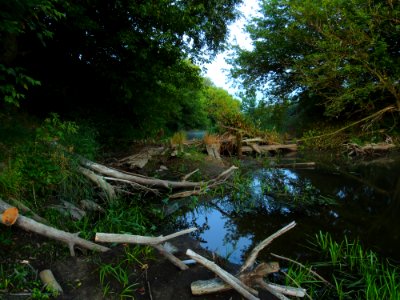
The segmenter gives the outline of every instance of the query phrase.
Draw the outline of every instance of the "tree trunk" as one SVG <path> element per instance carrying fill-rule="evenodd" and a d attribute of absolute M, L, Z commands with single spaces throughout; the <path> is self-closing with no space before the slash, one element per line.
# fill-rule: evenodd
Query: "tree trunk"
<path fill-rule="evenodd" d="M 71 256 L 75 256 L 74 246 L 76 245 L 86 249 L 103 252 L 110 250 L 109 248 L 94 243 L 78 237 L 78 233 L 73 234 L 71 233 L 56 229 L 52 227 L 42 224 L 31 219 L 20 214 L 15 224 L 15 225 L 27 231 L 30 231 L 68 244 L 70 250 Z M 0 210 L 4 210 L 12 206 L 0 199 Z"/>

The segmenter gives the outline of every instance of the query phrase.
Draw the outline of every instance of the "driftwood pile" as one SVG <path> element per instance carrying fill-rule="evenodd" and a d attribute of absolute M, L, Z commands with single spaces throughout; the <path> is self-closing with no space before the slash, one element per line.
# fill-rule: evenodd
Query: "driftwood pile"
<path fill-rule="evenodd" d="M 292 222 L 267 238 L 254 248 L 240 269 L 240 272 L 235 276 L 227 272 L 211 261 L 189 249 L 185 252 L 192 260 L 186 261 L 182 261 L 173 255 L 169 250 L 165 242 L 175 237 L 195 231 L 196 228 L 187 229 L 167 236 L 153 237 L 140 236 L 125 234 L 101 233 L 96 233 L 95 242 L 122 243 L 128 243 L 146 245 L 152 246 L 181 270 L 183 271 L 189 268 L 186 264 L 191 264 L 195 261 L 201 264 L 215 273 L 221 279 L 215 279 L 196 281 L 191 284 L 191 290 L 194 295 L 200 295 L 225 291 L 230 289 L 234 289 L 247 299 L 258 299 L 258 292 L 255 288 L 260 288 L 268 291 L 279 299 L 289 299 L 284 295 L 289 295 L 299 297 L 304 297 L 306 293 L 305 289 L 283 286 L 270 283 L 265 278 L 268 274 L 279 271 L 279 263 L 275 262 L 263 263 L 255 264 L 258 254 L 276 238 L 283 234 L 294 227 L 296 223 Z M 0 216 L 3 224 L 9 226 L 14 225 L 26 230 L 66 243 L 69 247 L 71 255 L 75 255 L 74 249 L 75 245 L 87 249 L 103 252 L 110 250 L 109 248 L 78 237 L 78 233 L 74 234 L 59 230 L 18 214 L 9 204 L 0 199 L 0 209 L 3 213 Z M 49 269 L 43 275 L 43 282 L 52 286 L 57 292 L 62 293 L 62 289 L 55 280 Z M 275 255 L 278 259 L 282 257 Z"/>
<path fill-rule="evenodd" d="M 237 131 L 236 134 L 226 133 L 219 137 L 219 143 L 217 146 L 220 151 L 224 153 L 228 153 L 230 155 L 235 154 L 239 156 L 246 153 L 251 154 L 251 153 L 264 155 L 267 154 L 275 154 L 281 152 L 287 153 L 288 152 L 297 152 L 297 144 L 293 143 L 286 144 L 276 143 L 266 138 L 258 137 L 248 137 L 241 132 Z"/>

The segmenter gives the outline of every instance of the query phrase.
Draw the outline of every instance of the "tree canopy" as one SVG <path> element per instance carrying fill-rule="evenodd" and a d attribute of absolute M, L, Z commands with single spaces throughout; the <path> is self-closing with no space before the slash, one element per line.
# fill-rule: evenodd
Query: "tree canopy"
<path fill-rule="evenodd" d="M 264 0 L 261 3 L 260 15 L 252 19 L 251 23 L 247 28 L 254 46 L 252 50 L 235 49 L 237 57 L 231 59 L 235 66 L 232 72 L 233 77 L 240 79 L 243 85 L 250 91 L 259 90 L 273 103 L 285 102 L 289 98 L 292 102 L 299 101 L 304 108 L 320 106 L 325 116 L 334 117 L 347 117 L 359 112 L 370 113 L 388 105 L 395 105 L 400 110 L 400 54 L 399 50 L 400 32 L 400 2 L 388 0 L 377 1 L 368 0 Z"/>
<path fill-rule="evenodd" d="M 3 51 L 0 58 L 0 94 L 8 102 L 19 104 L 26 94 L 30 100 L 21 102 L 27 107 L 37 112 L 69 112 L 86 114 L 95 111 L 102 111 L 109 115 L 130 116 L 137 124 L 149 121 L 160 125 L 171 124 L 179 127 L 186 120 L 177 112 L 185 112 L 198 107 L 199 93 L 202 88 L 201 72 L 193 63 L 207 60 L 224 48 L 229 25 L 237 16 L 236 7 L 242 0 L 223 0 L 200 1 L 196 0 L 174 1 L 169 0 L 147 1 L 110 1 L 94 0 L 84 1 L 22 0 L 16 2 L 1 0 L 0 47 Z M 198 123 L 202 117 L 195 113 Z M 40 87 L 28 88 L 40 84 Z"/>

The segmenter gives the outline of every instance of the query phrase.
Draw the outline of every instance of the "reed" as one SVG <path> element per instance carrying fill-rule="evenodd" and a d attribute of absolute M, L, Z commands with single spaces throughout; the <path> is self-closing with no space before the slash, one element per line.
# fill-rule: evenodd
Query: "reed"
<path fill-rule="evenodd" d="M 324 233 L 320 232 L 316 236 L 317 246 L 329 257 L 333 272 L 337 293 L 340 299 L 346 294 L 358 299 L 400 299 L 400 269 L 384 261 L 380 260 L 377 254 L 370 250 L 365 250 L 358 241 L 349 241 L 346 236 L 340 244 L 333 240 L 329 233 Z"/>

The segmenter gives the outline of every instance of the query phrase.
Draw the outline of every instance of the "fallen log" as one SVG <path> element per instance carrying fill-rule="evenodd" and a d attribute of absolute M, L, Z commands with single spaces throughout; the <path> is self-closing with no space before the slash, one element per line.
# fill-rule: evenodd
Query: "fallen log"
<path fill-rule="evenodd" d="M 267 282 L 264 281 L 264 277 L 271 273 L 279 271 L 279 264 L 276 262 L 264 263 L 260 263 L 257 267 L 253 268 L 256 259 L 260 251 L 270 244 L 274 239 L 283 234 L 294 227 L 296 223 L 292 222 L 264 240 L 252 250 L 250 255 L 242 266 L 239 274 L 235 276 L 229 274 L 228 278 L 230 281 L 224 279 L 221 275 L 225 276 L 226 271 L 221 272 L 221 268 L 215 267 L 214 263 L 207 262 L 205 258 L 199 257 L 199 255 L 193 256 L 190 248 L 186 253 L 191 257 L 211 270 L 223 280 L 216 279 L 196 281 L 191 284 L 192 294 L 199 295 L 225 291 L 233 288 L 239 291 L 238 288 L 243 288 L 250 293 L 251 297 L 256 297 L 251 294 L 254 288 L 259 287 L 268 291 L 279 299 L 288 299 L 285 295 L 294 295 L 297 297 L 305 297 L 305 290 L 300 288 L 296 288 L 278 285 Z M 245 297 L 250 297 L 247 293 Z"/>
<path fill-rule="evenodd" d="M 58 240 L 67 244 L 69 248 L 71 256 L 75 256 L 75 252 L 74 247 L 76 245 L 83 248 L 96 251 L 105 252 L 111 249 L 102 246 L 84 239 L 78 237 L 78 233 L 73 234 L 42 224 L 20 214 L 16 221 L 14 226 L 17 226 L 27 231 L 33 232 L 47 237 L 53 239 Z M 3 211 L 12 206 L 0 199 L 0 210 Z"/>
<path fill-rule="evenodd" d="M 47 223 L 49 222 L 45 219 L 41 217 L 34 212 L 22 202 L 16 199 L 9 199 L 10 204 L 15 206 L 22 212 L 30 215 L 32 219 L 41 223 Z"/>
<path fill-rule="evenodd" d="M 125 234 L 101 233 L 96 233 L 95 237 L 95 241 L 99 242 L 118 243 L 127 243 L 147 245 L 154 245 L 163 243 L 173 238 L 196 231 L 198 229 L 193 227 L 188 229 L 177 232 L 166 236 L 152 237 L 135 235 Z"/>
<path fill-rule="evenodd" d="M 355 156 L 368 154 L 372 154 L 378 152 L 385 152 L 395 148 L 397 146 L 392 143 L 382 143 L 374 144 L 374 143 L 363 145 L 365 146 L 360 146 L 354 143 L 347 143 L 349 144 L 344 144 L 345 150 L 348 154 L 350 156 L 354 155 Z"/>
<path fill-rule="evenodd" d="M 83 158 L 82 157 L 80 162 L 83 166 L 96 172 L 110 177 L 131 181 L 145 186 L 159 188 L 168 189 L 173 188 L 192 188 L 199 187 L 205 184 L 205 182 L 176 181 L 165 180 L 153 178 L 142 176 L 136 174 L 125 172 L 120 171 L 91 161 Z"/>
<path fill-rule="evenodd" d="M 166 189 L 173 188 L 191 188 L 198 187 L 205 182 L 187 182 L 189 181 L 181 182 L 164 180 L 146 177 L 131 173 L 124 172 L 90 161 L 86 159 L 81 159 L 81 163 L 83 166 L 96 172 L 110 177 L 131 181 L 142 185 L 147 186 Z"/>

